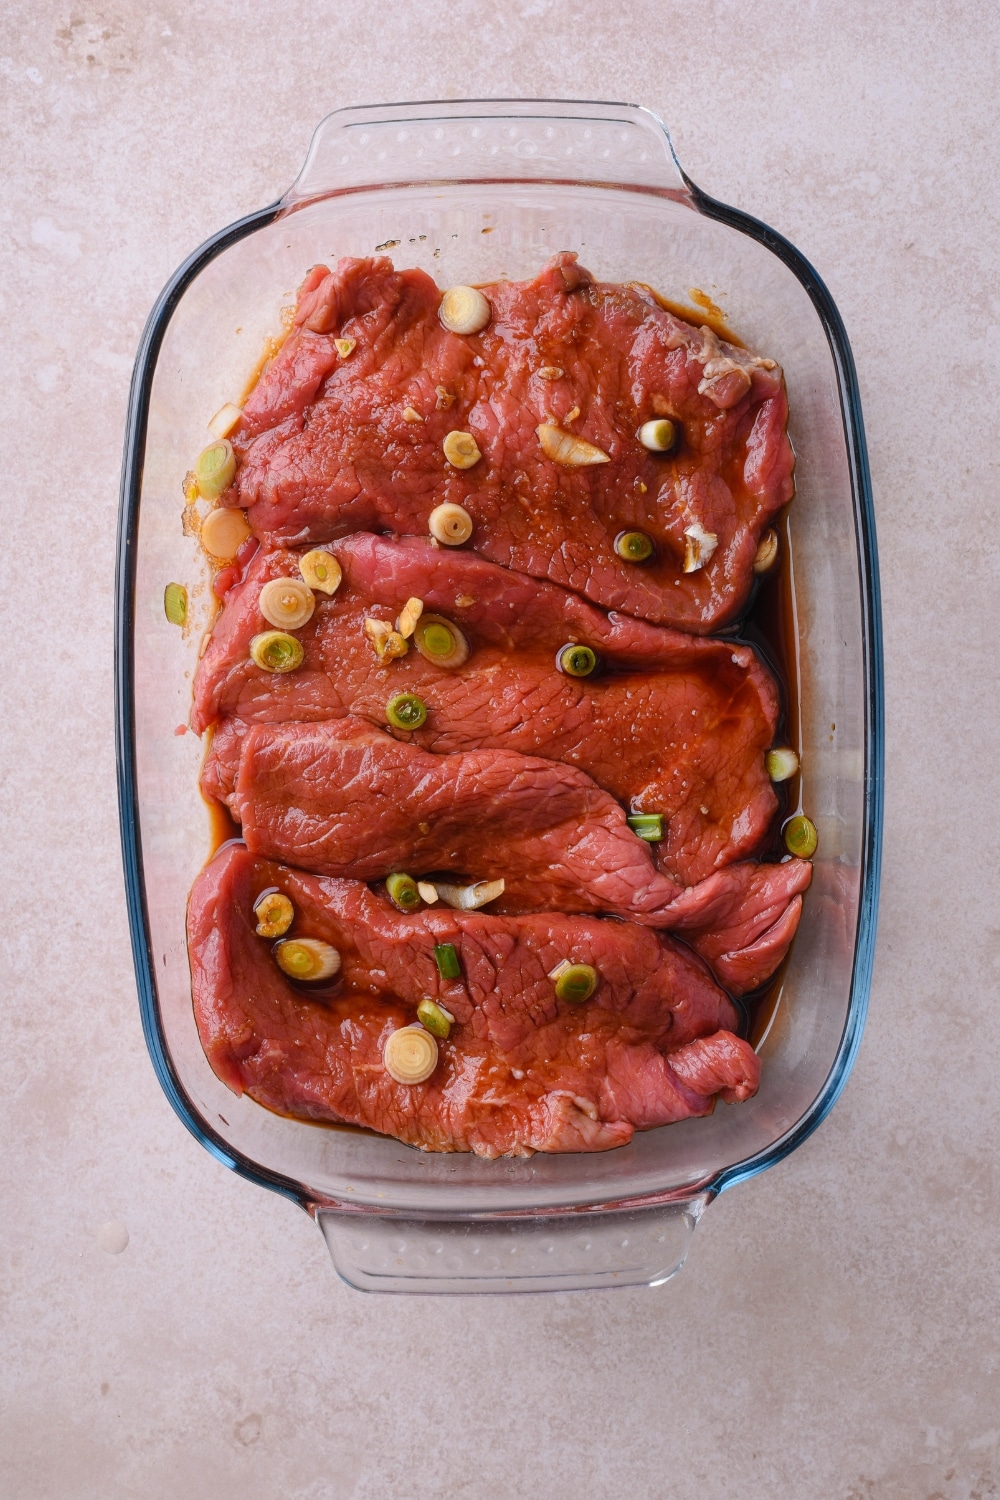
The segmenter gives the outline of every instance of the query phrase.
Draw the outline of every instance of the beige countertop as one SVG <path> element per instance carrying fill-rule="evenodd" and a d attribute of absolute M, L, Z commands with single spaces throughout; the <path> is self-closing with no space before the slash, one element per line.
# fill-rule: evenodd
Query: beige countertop
<path fill-rule="evenodd" d="M 0 1062 L 0 1494 L 13 1500 L 398 1500 L 670 1496 L 675 1500 L 971 1500 L 1000 1492 L 996 1001 L 1000 962 L 997 904 L 996 482 L 997 174 L 997 11 L 988 5 L 641 3 L 549 0 L 301 3 L 9 0 L 1 20 L 5 544 L 0 552 L 7 643 L 0 753 L 6 882 Z M 661 1289 L 473 1301 L 366 1297 L 337 1282 L 318 1231 L 293 1205 L 229 1174 L 184 1132 L 159 1089 L 145 1051 L 136 1002 L 119 860 L 112 709 L 113 563 L 118 474 L 129 373 L 144 317 L 171 270 L 210 232 L 277 197 L 297 172 L 315 122 L 338 104 L 502 94 L 635 99 L 661 114 L 694 181 L 782 230 L 820 269 L 840 307 L 857 357 L 872 463 L 884 588 L 888 739 L 884 882 L 871 1014 L 859 1061 L 834 1114 L 794 1156 L 710 1207 L 682 1275 Z"/>

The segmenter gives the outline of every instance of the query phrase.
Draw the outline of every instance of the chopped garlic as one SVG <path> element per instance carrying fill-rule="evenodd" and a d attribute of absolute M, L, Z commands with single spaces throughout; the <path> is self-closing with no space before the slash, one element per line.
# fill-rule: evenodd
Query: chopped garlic
<path fill-rule="evenodd" d="M 497 899 L 505 890 L 505 883 L 503 879 L 491 881 L 481 881 L 465 886 L 460 886 L 436 882 L 435 888 L 438 897 L 444 901 L 446 905 L 459 910 L 475 910 Z"/>
<path fill-rule="evenodd" d="M 423 611 L 423 600 L 413 597 L 408 599 L 396 622 L 396 629 L 403 638 L 410 638 Z"/>
<path fill-rule="evenodd" d="M 372 642 L 379 660 L 389 660 L 405 655 L 408 650 L 408 644 L 404 637 L 387 622 L 371 617 L 366 617 L 364 623 L 365 633 Z"/>
<path fill-rule="evenodd" d="M 536 372 L 539 378 L 550 381 L 562 378 L 564 372 L 562 368 L 557 366 L 543 366 Z"/>
<path fill-rule="evenodd" d="M 779 544 L 778 533 L 774 530 L 769 528 L 763 535 L 758 545 L 753 564 L 753 572 L 757 575 L 761 575 L 769 571 L 777 560 Z"/>
<path fill-rule="evenodd" d="M 442 384 L 435 387 L 436 395 L 436 405 L 437 409 L 448 409 L 454 404 L 455 396 L 451 393 Z"/>
<path fill-rule="evenodd" d="M 536 427 L 536 432 L 545 455 L 562 466 L 571 467 L 581 467 L 606 463 L 610 461 L 609 455 L 594 444 L 565 431 L 553 423 L 543 423 Z"/>
<path fill-rule="evenodd" d="M 698 521 L 684 530 L 685 542 L 685 554 L 683 568 L 684 573 L 691 573 L 700 570 L 711 558 L 718 546 L 717 534 L 706 531 Z"/>
<path fill-rule="evenodd" d="M 572 966 L 569 960 L 564 958 L 549 972 L 547 977 L 551 980 L 555 981 Z"/>
<path fill-rule="evenodd" d="M 216 439 L 226 439 L 242 418 L 243 413 L 241 408 L 233 403 L 228 403 L 218 410 L 208 424 L 208 429 Z"/>
<path fill-rule="evenodd" d="M 415 423 L 422 422 L 426 419 L 411 405 L 407 405 L 403 410 L 402 416 L 404 421 L 408 423 Z"/>
<path fill-rule="evenodd" d="M 334 340 L 335 346 L 340 357 L 344 359 L 348 358 L 356 347 L 357 340 L 353 338 L 339 338 Z"/>
<path fill-rule="evenodd" d="M 566 415 L 564 419 L 565 423 L 570 423 L 578 419 L 581 414 L 581 410 L 578 405 L 575 405 Z"/>
<path fill-rule="evenodd" d="M 417 886 L 418 891 L 422 899 L 426 904 L 431 905 L 435 904 L 439 898 L 436 886 L 430 882 L 418 881 Z"/>

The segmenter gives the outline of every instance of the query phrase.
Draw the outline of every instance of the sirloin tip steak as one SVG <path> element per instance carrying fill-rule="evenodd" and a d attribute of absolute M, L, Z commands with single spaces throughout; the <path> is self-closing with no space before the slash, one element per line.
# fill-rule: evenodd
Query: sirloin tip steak
<path fill-rule="evenodd" d="M 298 555 L 284 550 L 257 552 L 243 581 L 230 590 L 196 675 L 192 725 L 199 733 L 225 715 L 241 721 L 315 721 L 353 715 L 385 730 L 387 700 L 399 692 L 417 693 L 427 705 L 427 722 L 403 738 L 436 754 L 494 747 L 572 764 L 635 812 L 663 813 L 666 827 L 657 855 L 663 872 L 688 885 L 759 848 L 778 805 L 764 762 L 779 716 L 774 680 L 749 646 L 730 641 L 700 638 L 597 609 L 575 595 L 464 553 L 438 550 L 419 539 L 390 539 L 361 533 L 331 544 L 345 575 L 333 598 L 319 598 L 312 620 L 297 633 L 305 652 L 303 666 L 284 675 L 263 671 L 248 656 L 252 637 L 268 627 L 256 601 L 269 578 L 298 574 Z M 391 622 L 413 596 L 460 627 L 472 648 L 465 664 L 453 670 L 442 669 L 412 650 L 403 658 L 379 665 L 363 629 L 366 615 Z M 556 668 L 556 653 L 567 642 L 589 645 L 598 657 L 597 671 L 583 679 L 566 676 Z"/>
<path fill-rule="evenodd" d="M 812 865 L 800 859 L 770 866 L 741 861 L 686 889 L 656 870 L 651 846 L 633 833 L 619 804 L 579 770 L 553 761 L 495 749 L 435 756 L 351 717 L 320 723 L 255 724 L 241 736 L 225 725 L 209 753 L 205 782 L 234 786 L 227 799 L 251 853 L 321 874 L 375 882 L 400 869 L 415 877 L 443 871 L 451 882 L 504 879 L 504 894 L 489 904 L 492 915 L 550 910 L 609 913 L 683 934 L 733 994 L 760 986 L 778 968 L 795 932 Z"/>
<path fill-rule="evenodd" d="M 496 563 L 561 585 L 611 609 L 696 632 L 714 630 L 736 616 L 750 592 L 754 555 L 763 530 L 793 494 L 793 456 L 785 431 L 788 401 L 778 365 L 673 315 L 647 286 L 600 284 L 566 252 L 555 257 L 534 280 L 486 285 L 492 316 L 483 331 L 466 336 L 447 331 L 437 317 L 442 292 L 422 270 L 397 271 L 386 257 L 341 260 L 334 271 L 317 265 L 301 286 L 293 330 L 249 397 L 233 441 L 241 462 L 228 502 L 246 507 L 255 532 L 271 544 L 316 544 L 362 529 L 427 534 L 429 512 L 441 502 L 461 503 L 474 521 L 471 547 Z M 545 455 L 539 426 L 594 444 L 607 461 L 574 468 Z M 654 418 L 669 418 L 681 434 L 671 453 L 652 453 L 638 440 L 639 427 Z M 471 434 L 482 456 L 470 469 L 451 467 L 441 445 L 453 430 Z M 621 560 L 614 547 L 618 533 L 644 531 L 656 549 L 643 565 Z M 715 538 L 713 553 L 692 571 L 683 571 L 689 530 Z"/>
<path fill-rule="evenodd" d="M 633 924 L 563 916 L 505 917 L 438 912 L 402 917 L 360 883 L 311 877 L 255 858 L 239 845 L 229 845 L 210 862 L 195 883 L 187 913 L 195 1014 L 205 1052 L 215 1072 L 230 1087 L 281 1113 L 364 1125 L 430 1151 L 473 1151 L 486 1157 L 557 1151 L 603 1150 L 627 1143 L 635 1131 L 711 1112 L 716 1099 L 744 1100 L 757 1090 L 760 1063 L 751 1048 L 728 1029 L 735 1019 L 732 1006 L 695 959 L 661 935 Z M 255 935 L 251 905 L 262 888 L 284 890 L 296 908 L 295 935 L 318 937 L 338 947 L 343 965 L 337 984 L 325 996 L 311 995 L 281 975 L 265 942 Z M 424 995 L 438 998 L 456 1018 L 433 1075 L 420 1086 L 399 1085 L 384 1069 L 380 1054 L 390 1032 L 415 1020 L 415 1006 Z M 602 979 L 591 1001 L 571 1007 L 557 1000 L 548 972 L 565 955 L 596 966 Z M 461 957 L 463 978 L 444 982 L 436 972 L 433 944 L 452 942 Z"/>

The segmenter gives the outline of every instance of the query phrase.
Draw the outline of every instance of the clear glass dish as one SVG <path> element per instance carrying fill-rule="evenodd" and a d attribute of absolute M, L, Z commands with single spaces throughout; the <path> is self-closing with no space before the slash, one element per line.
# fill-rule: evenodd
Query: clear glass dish
<path fill-rule="evenodd" d="M 226 1166 L 301 1203 L 319 1221 L 341 1276 L 363 1289 L 455 1293 L 662 1283 L 682 1265 L 693 1226 L 714 1195 L 776 1162 L 802 1142 L 832 1107 L 852 1066 L 864 1023 L 874 942 L 880 857 L 882 746 L 881 649 L 876 547 L 862 420 L 852 356 L 836 307 L 815 272 L 790 244 L 761 223 L 706 196 L 683 175 L 661 122 L 644 110 L 624 105 L 537 101 L 485 101 L 338 110 L 318 126 L 303 171 L 285 198 L 214 235 L 175 273 L 149 318 L 136 362 L 124 455 L 119 547 L 117 690 L 121 827 L 136 972 L 146 1040 L 163 1088 L 188 1129 Z M 426 1154 L 374 1135 L 280 1118 L 229 1092 L 208 1067 L 194 1025 L 184 930 L 186 895 L 210 848 L 209 817 L 195 786 L 203 747 L 184 726 L 200 640 L 212 612 L 208 573 L 196 543 L 181 533 L 181 479 L 206 437 L 206 421 L 224 401 L 238 399 L 267 336 L 280 332 L 278 311 L 313 262 L 382 249 L 431 273 L 441 285 L 531 276 L 554 251 L 571 248 L 600 280 L 644 280 L 672 298 L 702 288 L 748 344 L 779 360 L 787 374 L 798 493 L 788 521 L 803 802 L 820 831 L 814 878 L 771 1022 L 762 1040 L 763 1084 L 753 1101 L 641 1135 L 615 1152 L 487 1162 L 471 1156 Z M 192 621 L 182 634 L 163 617 L 163 589 L 173 579 L 189 586 Z"/>

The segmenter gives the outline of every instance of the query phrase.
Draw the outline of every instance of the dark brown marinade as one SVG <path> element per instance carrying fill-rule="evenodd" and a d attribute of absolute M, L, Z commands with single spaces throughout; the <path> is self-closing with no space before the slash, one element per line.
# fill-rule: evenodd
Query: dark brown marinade
<path fill-rule="evenodd" d="M 781 710 L 775 734 L 775 744 L 797 747 L 799 734 L 799 686 L 797 672 L 797 645 L 787 513 L 783 513 L 774 523 L 780 541 L 777 565 L 758 583 L 746 615 L 738 630 L 738 637 L 753 646 L 771 670 L 779 686 Z M 755 1047 L 766 1031 L 775 1012 L 794 943 L 767 984 L 735 1001 L 745 1018 L 743 1034 Z M 781 828 L 788 815 L 796 809 L 799 796 L 799 773 L 788 781 L 773 786 L 779 805 L 772 826 L 770 841 L 758 854 L 763 861 L 778 861 L 788 856 L 781 838 Z"/>

